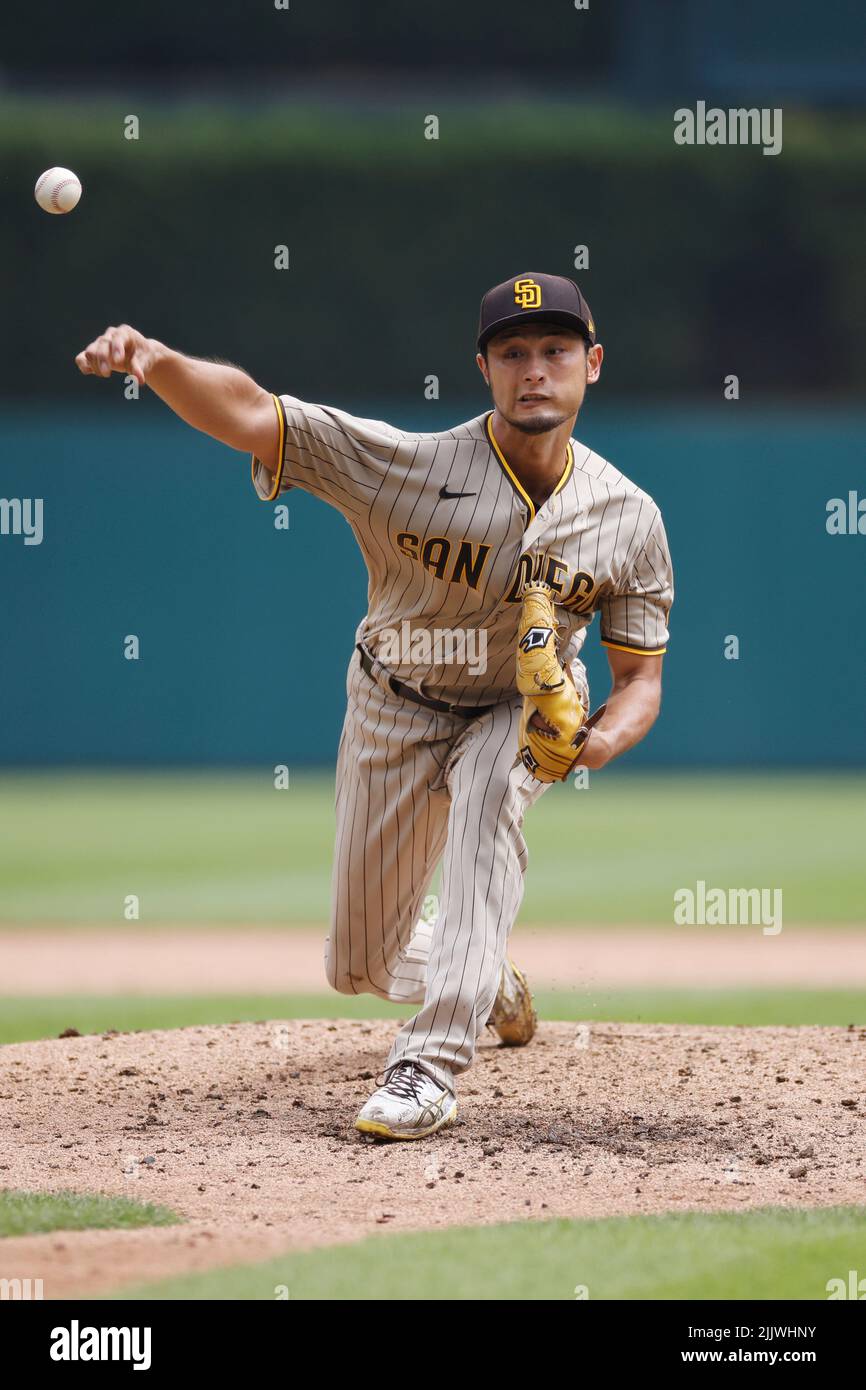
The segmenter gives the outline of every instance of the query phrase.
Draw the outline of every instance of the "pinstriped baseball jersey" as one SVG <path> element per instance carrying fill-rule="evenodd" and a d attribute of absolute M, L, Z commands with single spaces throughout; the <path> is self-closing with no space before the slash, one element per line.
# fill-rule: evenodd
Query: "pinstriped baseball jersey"
<path fill-rule="evenodd" d="M 351 525 L 369 571 L 368 611 L 356 630 L 372 661 L 353 650 L 347 674 L 347 708 L 337 757 L 331 923 L 324 956 L 328 981 L 343 994 L 368 993 L 421 1007 L 396 1035 L 385 1069 L 411 1059 L 445 1088 L 468 1066 L 494 1003 L 510 933 L 522 899 L 528 853 L 522 830 L 524 814 L 550 787 L 534 778 L 516 755 L 522 700 L 515 688 L 515 652 L 522 586 L 529 577 L 546 579 L 560 596 L 561 660 L 568 662 L 583 705 L 589 709 L 589 693 L 579 652 L 593 614 L 600 611 L 603 641 L 612 647 L 658 653 L 665 647 L 673 581 L 664 529 L 655 503 L 609 464 L 572 438 L 567 447 L 560 479 L 538 510 L 493 437 L 491 412 L 440 433 L 413 433 L 285 396 L 275 397 L 280 435 L 275 474 L 252 459 L 253 482 L 261 499 L 272 500 L 298 486 L 336 507 Z M 432 930 L 415 926 L 439 861 L 443 870 L 440 909 Z M 446 702 L 443 710 L 426 707 L 391 685 L 393 675 L 422 695 Z"/>
<path fill-rule="evenodd" d="M 522 585 L 529 578 L 546 580 L 559 596 L 556 610 L 563 624 L 560 652 L 564 664 L 576 661 L 595 612 L 600 612 L 602 642 L 610 648 L 654 654 L 666 650 L 673 583 L 667 540 L 656 502 L 609 463 L 573 438 L 568 444 L 561 478 L 538 510 L 506 459 L 492 431 L 492 411 L 439 433 L 415 433 L 285 395 L 275 397 L 280 433 L 277 470 L 273 475 L 254 457 L 251 472 L 258 496 L 268 501 L 297 486 L 336 507 L 348 520 L 364 556 L 369 574 L 368 608 L 355 637 L 396 676 L 422 694 L 462 706 L 482 705 L 513 695 L 516 638 Z"/>

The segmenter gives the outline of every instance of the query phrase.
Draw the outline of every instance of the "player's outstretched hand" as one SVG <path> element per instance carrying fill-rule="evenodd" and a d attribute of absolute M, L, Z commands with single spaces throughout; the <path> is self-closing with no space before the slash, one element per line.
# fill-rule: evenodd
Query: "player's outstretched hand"
<path fill-rule="evenodd" d="M 155 344 L 129 325 L 124 324 L 114 327 L 109 327 L 75 357 L 76 364 L 82 373 L 109 377 L 113 371 L 133 375 L 138 382 L 143 385 L 155 360 Z"/>

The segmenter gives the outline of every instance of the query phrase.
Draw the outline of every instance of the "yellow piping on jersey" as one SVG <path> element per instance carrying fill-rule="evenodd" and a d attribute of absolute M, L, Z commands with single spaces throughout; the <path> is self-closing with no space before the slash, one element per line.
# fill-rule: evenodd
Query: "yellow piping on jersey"
<path fill-rule="evenodd" d="M 487 434 L 498 460 L 515 489 L 530 509 L 530 521 L 534 520 L 536 513 L 536 508 L 532 500 L 506 460 L 493 432 L 491 412 L 487 417 L 485 424 Z M 569 440 L 567 444 L 567 461 L 562 476 L 551 494 L 553 497 L 564 486 L 572 472 L 574 461 L 572 446 Z"/>
<path fill-rule="evenodd" d="M 607 641 L 602 638 L 600 643 L 604 646 L 612 649 L 629 653 L 647 656 L 660 655 L 665 653 L 668 648 L 652 649 L 647 649 L 628 646 Z"/>
<path fill-rule="evenodd" d="M 551 496 L 555 496 L 568 480 L 571 474 L 574 463 L 573 449 L 570 441 L 567 442 L 567 460 L 565 469 Z"/>
<path fill-rule="evenodd" d="M 279 432 L 277 466 L 274 476 L 274 486 L 268 497 L 262 500 L 270 501 L 275 500 L 279 493 L 284 467 L 284 459 L 286 424 L 285 413 L 281 402 L 277 396 L 272 393 L 272 397 L 277 412 Z M 254 453 L 251 457 L 251 474 L 254 485 L 256 465 L 259 461 Z"/>

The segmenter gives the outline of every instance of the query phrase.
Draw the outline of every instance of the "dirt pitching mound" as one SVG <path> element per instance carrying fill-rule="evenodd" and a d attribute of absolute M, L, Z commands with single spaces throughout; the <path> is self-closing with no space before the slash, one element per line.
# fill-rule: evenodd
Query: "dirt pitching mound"
<path fill-rule="evenodd" d="M 391 1022 L 301 1020 L 49 1040 L 0 1048 L 0 1186 L 19 1189 L 94 1191 L 165 1203 L 186 1218 L 182 1228 L 64 1233 L 0 1240 L 0 1277 L 43 1278 L 46 1298 L 84 1296 L 120 1285 L 393 1230 L 430 1229 L 448 1225 L 769 1205 L 816 1206 L 863 1202 L 866 1030 L 834 1028 L 713 1028 L 675 1025 L 545 1024 L 529 1048 L 502 1049 L 491 1034 L 459 1084 L 460 1116 L 457 1125 L 417 1144 L 374 1144 L 353 1130 L 354 1116 L 374 1085 L 395 1027 Z"/>

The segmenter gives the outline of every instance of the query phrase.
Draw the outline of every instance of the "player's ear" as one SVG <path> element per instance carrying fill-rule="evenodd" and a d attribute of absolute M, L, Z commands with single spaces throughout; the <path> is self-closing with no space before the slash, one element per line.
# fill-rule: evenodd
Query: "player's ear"
<path fill-rule="evenodd" d="M 593 383 L 599 379 L 604 352 L 602 344 L 596 344 L 587 350 L 587 383 Z"/>
<path fill-rule="evenodd" d="M 479 351 L 476 356 L 476 362 L 484 378 L 485 382 L 489 387 L 490 384 L 486 357 Z"/>

